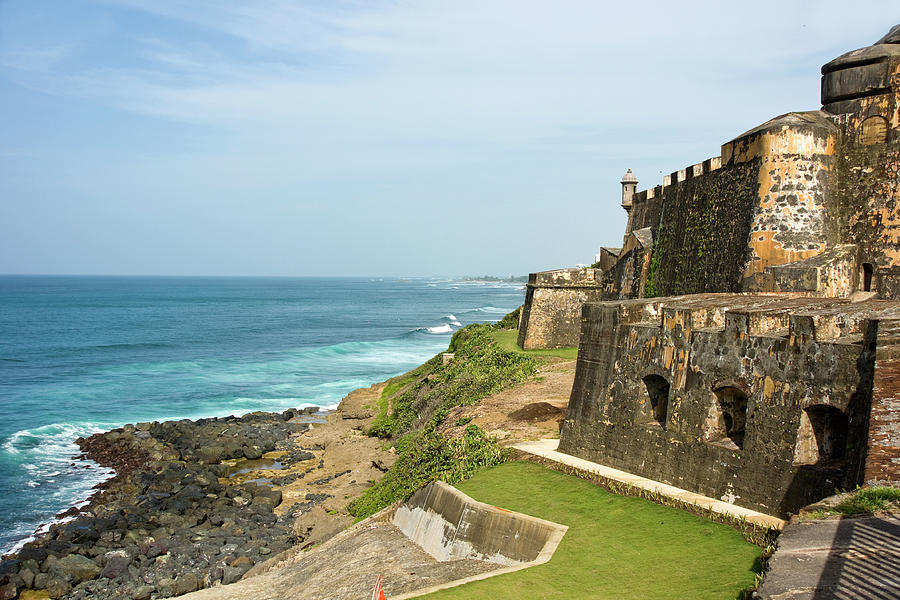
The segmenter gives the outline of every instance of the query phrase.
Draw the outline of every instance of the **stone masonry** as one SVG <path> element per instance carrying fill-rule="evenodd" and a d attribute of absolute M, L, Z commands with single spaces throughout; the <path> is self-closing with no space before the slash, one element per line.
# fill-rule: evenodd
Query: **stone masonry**
<path fill-rule="evenodd" d="M 579 344 L 576 377 L 560 438 L 559 451 L 781 517 L 836 491 L 876 483 L 900 485 L 900 25 L 871 46 L 844 54 L 822 67 L 822 110 L 783 114 L 722 145 L 720 155 L 665 176 L 663 185 L 637 192 L 637 176 L 629 171 L 622 180 L 622 206 L 629 215 L 622 248 L 589 270 L 560 270 L 530 276 L 518 339 L 524 349 Z"/>

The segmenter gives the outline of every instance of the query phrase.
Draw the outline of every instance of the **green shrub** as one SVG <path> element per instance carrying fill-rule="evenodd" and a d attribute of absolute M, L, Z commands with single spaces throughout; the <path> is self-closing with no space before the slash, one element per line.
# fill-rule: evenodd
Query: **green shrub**
<path fill-rule="evenodd" d="M 537 361 L 534 357 L 501 349 L 492 336 L 494 326 L 486 324 L 474 324 L 458 330 L 451 339 L 449 351 L 456 354 L 456 359 L 444 365 L 439 354 L 411 374 L 415 374 L 417 380 L 399 391 L 391 398 L 392 410 L 376 418 L 369 430 L 370 435 L 385 438 L 394 438 L 429 424 L 433 426 L 440 424 L 451 409 L 457 406 L 474 404 L 480 399 L 504 389 L 510 385 L 524 381 L 536 373 Z"/>
<path fill-rule="evenodd" d="M 504 316 L 501 320 L 494 325 L 496 328 L 503 329 L 518 329 L 521 311 L 523 307 L 521 306 Z"/>
<path fill-rule="evenodd" d="M 438 478 L 453 484 L 467 478 L 479 469 L 501 463 L 507 458 L 508 452 L 466 419 L 457 420 L 457 425 L 467 425 L 462 439 L 446 438 L 436 431 L 454 407 L 475 404 L 481 399 L 531 377 L 536 373 L 538 360 L 521 352 L 511 352 L 500 347 L 493 337 L 498 327 L 487 324 L 474 324 L 458 330 L 451 339 L 449 351 L 455 353 L 456 359 L 444 365 L 439 355 L 397 381 L 393 380 L 384 388 L 380 404 L 386 408 L 373 422 L 369 430 L 369 435 L 394 439 L 398 457 L 397 461 L 381 480 L 348 506 L 348 512 L 359 518 L 366 517 L 398 500 L 404 499 L 421 486 Z M 389 400 L 392 410 L 386 411 Z"/>
<path fill-rule="evenodd" d="M 502 447 L 475 425 L 468 425 L 462 439 L 447 438 L 432 429 L 404 437 L 398 444 L 398 459 L 382 480 L 370 488 L 361 496 L 348 505 L 348 511 L 359 519 L 367 517 L 397 501 L 407 498 L 418 488 L 439 479 L 453 485 L 469 477 L 482 468 L 499 464 L 508 459 L 510 451 Z"/>
<path fill-rule="evenodd" d="M 900 489 L 896 488 L 866 488 L 858 490 L 838 504 L 835 508 L 835 512 L 846 515 L 852 515 L 870 513 L 900 504 Z"/>

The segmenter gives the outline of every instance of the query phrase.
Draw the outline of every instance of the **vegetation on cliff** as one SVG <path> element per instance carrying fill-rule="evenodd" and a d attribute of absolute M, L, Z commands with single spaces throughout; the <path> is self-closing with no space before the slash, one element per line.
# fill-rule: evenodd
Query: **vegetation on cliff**
<path fill-rule="evenodd" d="M 474 324 L 461 329 L 453 336 L 448 351 L 455 356 L 445 364 L 440 354 L 413 371 L 389 381 L 383 391 L 378 415 L 369 430 L 369 435 L 390 439 L 395 446 L 398 458 L 396 463 L 381 480 L 348 506 L 348 511 L 360 519 L 410 495 L 417 488 L 439 478 L 452 484 L 467 478 L 482 468 L 503 462 L 509 454 L 495 440 L 488 438 L 477 426 L 469 425 L 461 438 L 447 438 L 435 431 L 454 407 L 475 404 L 482 398 L 528 379 L 536 373 L 538 359 L 521 353 L 503 349 L 494 338 L 495 332 L 511 324 L 515 326 L 519 319 L 512 313 L 497 324 Z"/>

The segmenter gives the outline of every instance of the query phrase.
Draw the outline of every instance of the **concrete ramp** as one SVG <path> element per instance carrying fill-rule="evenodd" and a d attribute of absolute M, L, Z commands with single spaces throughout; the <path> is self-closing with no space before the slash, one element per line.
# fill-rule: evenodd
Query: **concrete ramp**
<path fill-rule="evenodd" d="M 461 559 L 477 559 L 520 568 L 548 561 L 567 530 L 566 526 L 496 507 L 474 500 L 448 484 L 438 481 L 420 489 L 408 500 L 397 508 L 392 520 L 393 524 L 438 561 Z"/>

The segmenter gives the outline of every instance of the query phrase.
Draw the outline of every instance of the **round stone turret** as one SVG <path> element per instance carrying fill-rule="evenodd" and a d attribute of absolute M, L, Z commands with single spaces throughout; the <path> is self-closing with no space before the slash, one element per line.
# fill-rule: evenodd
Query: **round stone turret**
<path fill-rule="evenodd" d="M 822 102 L 824 110 L 833 114 L 842 114 L 860 112 L 873 103 L 868 99 L 892 93 L 891 76 L 900 60 L 900 25 L 895 25 L 888 33 L 873 45 L 846 53 L 822 66 Z"/>

